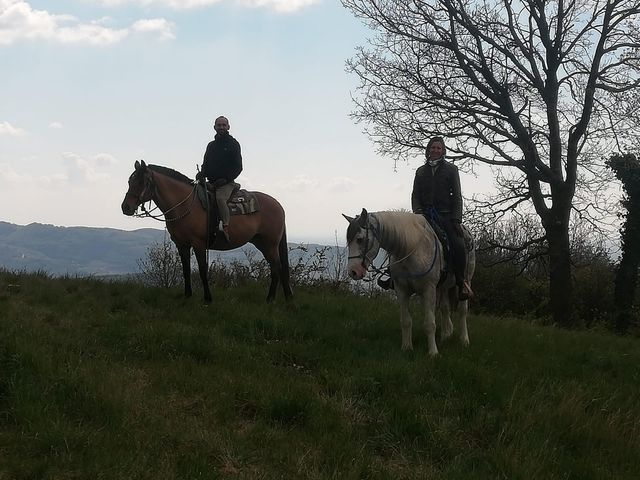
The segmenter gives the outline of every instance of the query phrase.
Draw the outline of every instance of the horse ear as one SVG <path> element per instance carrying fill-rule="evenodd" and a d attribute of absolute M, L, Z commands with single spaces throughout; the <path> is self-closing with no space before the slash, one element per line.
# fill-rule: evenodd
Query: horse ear
<path fill-rule="evenodd" d="M 140 167 L 141 166 L 139 161 L 136 160 L 135 164 L 134 165 L 135 170 L 138 170 Z"/>
<path fill-rule="evenodd" d="M 350 223 L 353 222 L 354 218 L 355 219 L 354 217 L 350 217 L 344 214 L 341 215 Z"/>
<path fill-rule="evenodd" d="M 362 226 L 366 226 L 368 213 L 365 208 L 363 208 L 361 213 L 358 218 L 359 218 L 360 223 Z"/>
<path fill-rule="evenodd" d="M 144 160 L 141 160 L 141 166 L 145 168 L 147 167 L 147 166 Z"/>

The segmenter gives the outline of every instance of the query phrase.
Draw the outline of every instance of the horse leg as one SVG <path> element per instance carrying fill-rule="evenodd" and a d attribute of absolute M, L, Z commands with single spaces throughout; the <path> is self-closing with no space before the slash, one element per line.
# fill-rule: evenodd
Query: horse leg
<path fill-rule="evenodd" d="M 190 260 L 191 256 L 191 247 L 187 245 L 188 246 L 179 246 L 178 250 L 181 262 L 183 272 L 184 288 L 184 293 L 185 297 L 192 297 L 191 272 Z"/>
<path fill-rule="evenodd" d="M 468 300 L 464 300 L 459 302 L 455 311 L 459 332 L 459 337 L 461 342 L 465 347 L 469 345 L 470 341 L 469 340 L 467 325 L 467 321 L 466 321 L 468 310 Z"/>
<path fill-rule="evenodd" d="M 198 249 L 194 248 L 196 258 L 204 294 L 204 299 L 205 303 L 211 303 L 212 297 L 208 281 L 208 266 L 206 258 L 206 249 Z"/>
<path fill-rule="evenodd" d="M 437 311 L 438 323 L 440 327 L 440 334 L 442 339 L 448 339 L 453 333 L 453 324 L 451 320 L 451 304 L 449 294 L 449 289 L 443 288 L 438 293 L 438 306 Z"/>
<path fill-rule="evenodd" d="M 280 279 L 281 266 L 278 251 L 278 245 L 265 244 L 262 237 L 255 238 L 252 242 L 261 252 L 268 263 L 270 268 L 270 283 L 267 297 L 266 299 L 267 303 L 272 303 L 275 299 L 277 289 Z"/>
<path fill-rule="evenodd" d="M 409 310 L 409 300 L 410 296 L 402 289 L 396 284 L 396 292 L 400 308 L 400 322 L 402 334 L 402 339 L 401 350 L 413 350 L 412 341 L 412 319 Z"/>
<path fill-rule="evenodd" d="M 282 283 L 285 299 L 287 302 L 291 300 L 293 295 L 290 283 L 290 276 L 287 239 L 285 229 L 279 243 L 278 248 L 280 267 L 280 279 Z"/>
<path fill-rule="evenodd" d="M 427 289 L 423 292 L 422 297 L 424 312 L 424 328 L 427 335 L 428 347 L 428 354 L 432 357 L 439 355 L 435 337 L 436 331 L 435 313 L 436 305 L 436 296 L 437 294 L 435 286 L 427 286 Z"/>
<path fill-rule="evenodd" d="M 268 261 L 270 268 L 270 283 L 267 297 L 266 299 L 267 303 L 271 303 L 275 300 L 276 292 L 279 283 L 280 275 L 280 264 L 278 259 L 270 259 Z"/>

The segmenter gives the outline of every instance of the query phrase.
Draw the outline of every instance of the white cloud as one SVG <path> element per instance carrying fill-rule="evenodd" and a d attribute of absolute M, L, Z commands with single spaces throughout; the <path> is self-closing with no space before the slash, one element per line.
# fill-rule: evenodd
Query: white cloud
<path fill-rule="evenodd" d="M 119 6 L 129 4 L 135 4 L 143 6 L 150 6 L 167 7 L 178 10 L 188 9 L 212 5 L 220 2 L 223 0 L 98 0 L 98 3 L 108 7 Z"/>
<path fill-rule="evenodd" d="M 110 28 L 103 25 L 112 19 L 103 18 L 87 23 L 83 23 L 73 16 L 52 14 L 45 10 L 37 10 L 32 8 L 29 3 L 23 0 L 0 0 L 0 45 L 8 45 L 20 40 L 33 40 L 40 39 L 57 41 L 63 43 L 83 43 L 101 46 L 114 44 L 126 38 L 132 31 L 159 34 L 162 39 L 173 38 L 173 24 L 163 19 L 151 19 L 138 21 L 128 28 Z M 137 25 L 140 21 L 149 25 L 155 25 L 155 28 L 140 29 Z"/>
<path fill-rule="evenodd" d="M 104 46 L 114 44 L 124 39 L 129 33 L 128 29 L 112 29 L 96 24 L 79 24 L 72 27 L 61 27 L 56 29 L 53 35 L 45 37 L 57 40 L 63 43 L 87 43 L 91 45 Z"/>
<path fill-rule="evenodd" d="M 63 174 L 42 175 L 34 177 L 33 175 L 29 174 L 20 173 L 14 169 L 12 165 L 5 163 L 0 163 L 0 185 L 6 188 L 16 187 L 17 188 L 22 188 L 27 185 L 31 185 L 35 183 L 38 187 L 46 188 L 49 187 L 56 187 L 66 183 L 68 179 L 67 175 Z"/>
<path fill-rule="evenodd" d="M 319 184 L 318 180 L 312 178 L 306 175 L 298 175 L 291 180 L 279 182 L 278 186 L 282 189 L 285 190 L 300 192 L 311 189 L 316 188 Z"/>
<path fill-rule="evenodd" d="M 11 165 L 4 163 L 0 163 L 0 182 L 8 184 L 18 184 L 22 182 L 27 180 L 26 176 L 22 175 L 15 171 Z"/>
<path fill-rule="evenodd" d="M 251 7 L 272 9 L 278 12 L 285 13 L 289 13 L 294 12 L 318 3 L 321 1 L 319 0 L 237 0 L 242 4 Z"/>
<path fill-rule="evenodd" d="M 341 192 L 348 191 L 352 190 L 353 187 L 357 185 L 357 182 L 350 178 L 346 177 L 334 177 L 328 182 L 327 187 L 330 191 L 337 192 Z"/>
<path fill-rule="evenodd" d="M 55 121 L 49 124 L 49 128 L 54 129 L 62 129 L 63 127 L 62 123 Z"/>
<path fill-rule="evenodd" d="M 25 130 L 17 127 L 12 126 L 9 122 L 5 121 L 0 122 L 0 135 L 17 136 L 22 136 L 26 134 Z"/>
<path fill-rule="evenodd" d="M 283 13 L 288 13 L 296 11 L 320 2 L 322 0 L 98 0 L 98 2 L 104 6 L 111 7 L 129 4 L 134 4 L 146 7 L 150 6 L 165 7 L 171 8 L 177 10 L 183 10 L 209 6 L 225 1 L 229 2 L 231 1 L 245 7 L 271 9 Z"/>
<path fill-rule="evenodd" d="M 145 19 L 136 21 L 131 28 L 134 31 L 144 33 L 158 33 L 159 37 L 166 40 L 175 39 L 175 35 L 173 32 L 174 28 L 174 24 L 164 19 L 157 18 L 155 19 Z"/>
<path fill-rule="evenodd" d="M 90 183 L 96 183 L 103 182 L 110 179 L 111 175 L 105 170 L 110 166 L 116 164 L 117 160 L 111 155 L 104 153 L 98 154 L 88 158 L 83 157 L 77 154 L 70 152 L 65 152 L 62 155 L 69 168 L 69 178 L 72 180 L 86 181 Z"/>

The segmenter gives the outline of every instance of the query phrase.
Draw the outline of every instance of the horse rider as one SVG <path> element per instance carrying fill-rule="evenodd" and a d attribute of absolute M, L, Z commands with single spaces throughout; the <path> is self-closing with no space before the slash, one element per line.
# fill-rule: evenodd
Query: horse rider
<path fill-rule="evenodd" d="M 446 150 L 443 138 L 437 136 L 430 139 L 425 150 L 426 163 L 418 168 L 415 175 L 411 199 L 413 213 L 424 214 L 431 225 L 436 229 L 440 227 L 445 233 L 449 244 L 450 258 L 455 276 L 459 300 L 465 300 L 474 295 L 465 277 L 466 263 L 466 256 L 464 236 L 461 224 L 462 218 L 462 198 L 459 174 L 457 166 L 445 160 Z"/>
<path fill-rule="evenodd" d="M 209 142 L 206 149 L 201 170 L 196 177 L 199 182 L 206 178 L 214 186 L 216 199 L 220 220 L 219 230 L 223 233 L 229 242 L 229 234 L 228 227 L 230 215 L 227 203 L 236 186 L 234 181 L 242 171 L 242 164 L 241 147 L 237 140 L 229 134 L 230 125 L 228 119 L 224 116 L 219 116 L 214 123 L 215 136 L 213 141 Z"/>

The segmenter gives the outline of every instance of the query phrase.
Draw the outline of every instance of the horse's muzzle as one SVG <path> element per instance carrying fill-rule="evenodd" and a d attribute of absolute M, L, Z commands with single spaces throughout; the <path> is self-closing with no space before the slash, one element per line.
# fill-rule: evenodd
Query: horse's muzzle
<path fill-rule="evenodd" d="M 127 202 L 125 198 L 121 206 L 123 214 L 129 216 L 133 216 L 137 208 L 138 207 L 134 207 L 128 203 Z"/>
<path fill-rule="evenodd" d="M 361 264 L 357 264 L 348 268 L 348 273 L 350 277 L 354 280 L 362 280 L 366 274 L 366 270 L 364 268 Z"/>

